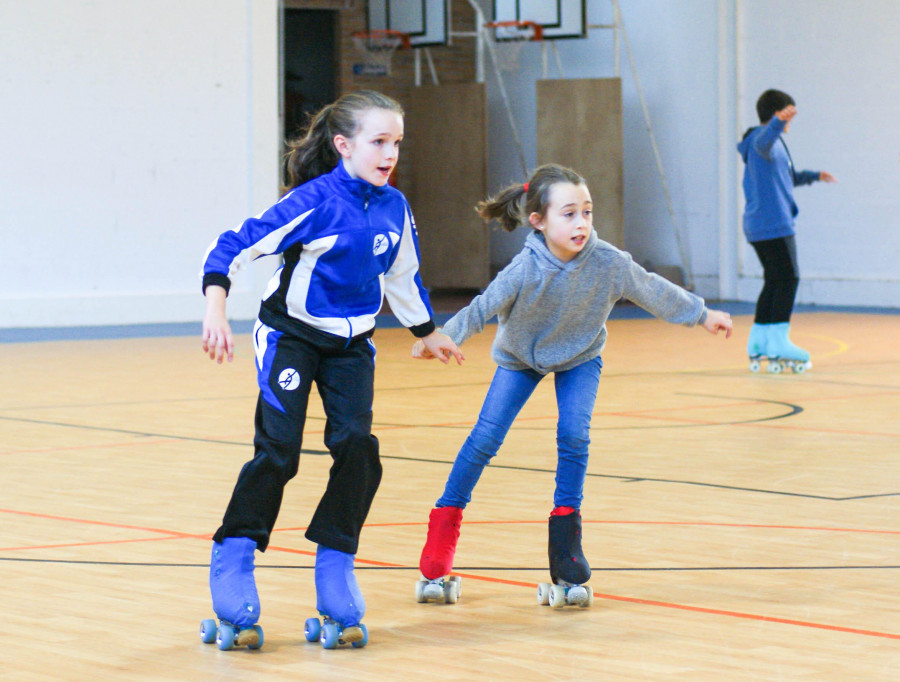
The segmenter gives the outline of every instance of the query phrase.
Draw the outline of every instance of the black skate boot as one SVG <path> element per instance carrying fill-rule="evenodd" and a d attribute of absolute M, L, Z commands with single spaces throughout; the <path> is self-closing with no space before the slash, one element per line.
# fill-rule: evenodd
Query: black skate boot
<path fill-rule="evenodd" d="M 593 593 L 587 583 L 591 575 L 591 570 L 582 550 L 581 539 L 581 517 L 579 511 L 568 507 L 556 507 L 549 519 L 549 536 L 548 551 L 552 584 L 544 583 L 539 584 L 537 596 L 540 604 L 549 605 L 554 608 L 561 608 L 568 604 L 590 607 L 593 601 Z"/>

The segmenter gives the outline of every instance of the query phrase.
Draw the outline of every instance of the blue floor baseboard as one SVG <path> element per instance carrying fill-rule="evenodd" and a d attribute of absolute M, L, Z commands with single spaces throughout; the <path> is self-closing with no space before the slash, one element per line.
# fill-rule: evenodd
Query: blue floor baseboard
<path fill-rule="evenodd" d="M 14 328 L 0 328 L 0 343 L 18 343 L 44 341 L 90 340 L 182 336 L 201 335 L 201 322 L 192 322 L 98 326 Z M 835 312 L 850 314 L 871 314 L 900 315 L 900 308 L 880 308 L 797 305 L 794 309 L 795 313 Z M 612 311 L 610 319 L 648 319 L 653 316 L 636 305 L 619 304 Z M 743 302 L 708 302 L 709 307 L 726 311 L 733 315 L 754 315 L 755 304 Z M 236 320 L 230 323 L 234 334 L 250 334 L 255 320 Z M 397 328 L 402 326 L 392 314 L 382 314 L 377 317 L 377 328 Z M 453 313 L 436 313 L 435 322 L 439 325 L 444 324 Z"/>

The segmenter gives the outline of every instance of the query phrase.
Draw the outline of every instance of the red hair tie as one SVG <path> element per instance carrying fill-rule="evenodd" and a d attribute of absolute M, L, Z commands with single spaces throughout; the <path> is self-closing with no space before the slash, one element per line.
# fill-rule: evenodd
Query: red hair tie
<path fill-rule="evenodd" d="M 525 184 L 524 182 L 523 189 L 526 194 L 528 192 L 529 184 L 527 181 Z"/>

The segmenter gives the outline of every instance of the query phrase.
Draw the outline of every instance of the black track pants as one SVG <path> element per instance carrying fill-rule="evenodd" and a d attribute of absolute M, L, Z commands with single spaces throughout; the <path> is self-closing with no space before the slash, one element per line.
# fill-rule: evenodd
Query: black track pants
<path fill-rule="evenodd" d="M 380 482 L 382 471 L 376 438 L 371 434 L 375 349 L 370 339 L 357 337 L 349 342 L 312 330 L 303 338 L 277 331 L 259 323 L 254 333 L 260 393 L 256 410 L 255 456 L 242 469 L 222 522 L 213 539 L 220 543 L 224 537 L 250 537 L 262 552 L 266 548 L 281 505 L 284 486 L 297 473 L 309 395 L 314 380 L 322 400 L 326 416 L 325 443 L 333 459 L 328 483 L 305 536 L 312 541 L 343 552 L 356 554 L 360 532 Z"/>

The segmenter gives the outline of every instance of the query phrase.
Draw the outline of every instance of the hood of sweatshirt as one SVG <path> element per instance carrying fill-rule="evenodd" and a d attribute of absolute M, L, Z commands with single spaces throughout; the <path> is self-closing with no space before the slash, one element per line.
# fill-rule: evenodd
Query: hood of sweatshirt
<path fill-rule="evenodd" d="M 747 163 L 753 135 L 759 128 L 752 128 L 747 130 L 742 140 L 737 144 L 737 149 L 745 164 Z"/>
<path fill-rule="evenodd" d="M 533 230 L 525 240 L 524 248 L 530 251 L 541 268 L 552 270 L 576 270 L 582 267 L 600 241 L 594 229 L 589 232 L 584 246 L 580 252 L 569 261 L 565 262 L 556 257 L 548 248 L 543 234 Z"/>

